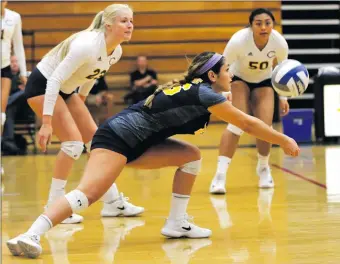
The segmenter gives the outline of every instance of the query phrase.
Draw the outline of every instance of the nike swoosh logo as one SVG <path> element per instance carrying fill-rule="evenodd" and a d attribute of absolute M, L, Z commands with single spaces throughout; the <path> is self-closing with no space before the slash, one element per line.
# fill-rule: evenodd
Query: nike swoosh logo
<path fill-rule="evenodd" d="M 187 231 L 190 231 L 191 230 L 191 226 L 187 227 L 183 227 L 181 228 Z"/>
<path fill-rule="evenodd" d="M 125 209 L 124 205 L 123 207 L 117 207 L 118 209 L 123 210 Z"/>

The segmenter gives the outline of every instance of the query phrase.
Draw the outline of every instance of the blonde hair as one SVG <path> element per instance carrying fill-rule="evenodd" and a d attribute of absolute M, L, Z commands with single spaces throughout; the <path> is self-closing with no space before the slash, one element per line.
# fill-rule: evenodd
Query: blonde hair
<path fill-rule="evenodd" d="M 46 54 L 45 57 L 53 55 L 59 52 L 60 52 L 62 60 L 65 56 L 66 56 L 69 50 L 69 47 L 71 43 L 80 33 L 88 31 L 88 32 L 93 31 L 104 32 L 105 30 L 105 25 L 112 25 L 113 22 L 117 16 L 117 13 L 122 10 L 128 9 L 132 11 L 131 7 L 129 5 L 123 4 L 113 4 L 108 6 L 103 10 L 98 13 L 97 13 L 90 26 L 86 29 L 82 31 L 75 33 L 60 43 Z"/>
<path fill-rule="evenodd" d="M 203 52 L 195 57 L 189 66 L 188 71 L 184 73 L 180 79 L 176 79 L 163 85 L 158 86 L 154 93 L 147 98 L 144 104 L 144 106 L 151 109 L 153 100 L 156 95 L 161 92 L 165 90 L 173 88 L 173 87 L 183 85 L 190 82 L 194 83 L 205 82 L 211 83 L 211 82 L 208 76 L 208 71 L 202 74 L 199 74 L 199 69 L 216 53 L 212 52 Z M 217 75 L 220 71 L 220 69 L 224 62 L 224 59 L 211 68 Z"/>

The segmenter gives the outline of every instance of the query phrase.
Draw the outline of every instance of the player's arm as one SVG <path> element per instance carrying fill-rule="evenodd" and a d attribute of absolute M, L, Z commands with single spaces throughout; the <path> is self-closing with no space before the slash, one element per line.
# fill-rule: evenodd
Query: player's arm
<path fill-rule="evenodd" d="M 58 95 L 62 84 L 71 77 L 74 72 L 90 59 L 91 50 L 87 47 L 83 47 L 80 45 L 71 45 L 69 51 L 65 57 L 57 67 L 53 73 L 47 81 L 47 85 L 45 95 L 43 111 L 43 123 L 51 125 L 53 112 Z"/>
<path fill-rule="evenodd" d="M 226 101 L 226 102 L 215 105 L 208 108 L 208 111 L 215 115 L 224 121 L 232 124 L 238 127 L 247 133 L 256 137 L 257 138 L 270 143 L 280 145 L 285 151 L 285 153 L 293 156 L 297 156 L 299 154 L 299 150 L 294 140 L 291 139 L 283 134 L 276 131 L 262 121 L 256 118 L 246 114 L 233 106 L 230 102 Z"/>
<path fill-rule="evenodd" d="M 13 39 L 13 47 L 14 53 L 16 56 L 18 60 L 20 72 L 20 75 L 25 78 L 27 77 L 26 61 L 24 47 L 23 43 L 22 28 L 22 23 L 20 15 L 18 13 L 18 17 L 14 28 Z"/>

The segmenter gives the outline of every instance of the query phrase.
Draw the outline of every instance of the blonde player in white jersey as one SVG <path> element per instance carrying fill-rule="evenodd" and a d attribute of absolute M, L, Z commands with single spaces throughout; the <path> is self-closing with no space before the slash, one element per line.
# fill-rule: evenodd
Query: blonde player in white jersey
<path fill-rule="evenodd" d="M 92 138 L 98 128 L 84 103 L 97 78 L 101 77 L 109 70 L 110 66 L 118 62 L 122 54 L 121 42 L 130 40 L 133 30 L 133 13 L 128 5 L 112 4 L 97 14 L 89 28 L 71 36 L 53 49 L 41 60 L 31 74 L 26 85 L 25 92 L 29 105 L 42 120 L 42 124 L 37 137 L 40 147 L 45 152 L 54 132 L 61 142 L 61 149 L 58 153 L 53 174 L 47 206 L 65 194 L 66 181 L 75 160 L 80 157 L 84 149 L 84 143 L 89 153 Z M 103 197 L 104 205 L 101 216 L 128 216 L 137 215 L 143 212 L 144 208 L 135 206 L 127 202 L 127 198 L 118 192 L 117 188 L 114 183 Z M 73 213 L 69 218 L 65 219 L 62 223 L 78 223 L 83 221 L 83 217 Z M 79 94 L 74 91 L 79 87 Z"/>
<path fill-rule="evenodd" d="M 263 121 L 268 125 L 272 125 L 274 109 L 274 91 L 270 80 L 273 67 L 287 58 L 288 54 L 288 45 L 286 41 L 280 33 L 273 29 L 275 21 L 273 14 L 267 9 L 260 8 L 252 11 L 249 18 L 249 27 L 242 29 L 235 33 L 227 44 L 223 54 L 226 58 L 227 63 L 231 65 L 230 70 L 234 75 L 232 85 L 233 105 L 244 112 L 252 114 Z M 239 139 L 243 132 L 241 129 L 229 123 L 223 134 L 220 143 L 217 169 L 210 186 L 210 193 L 217 194 L 225 194 L 226 177 L 227 171 L 237 147 Z M 261 140 L 257 139 L 256 143 L 258 151 L 258 162 L 256 170 L 259 180 L 259 188 L 270 188 L 274 187 L 274 182 L 271 175 L 269 164 L 269 157 L 271 144 Z M 289 105 L 286 98 L 280 97 L 280 103 L 281 115 L 286 115 L 289 110 Z"/>
<path fill-rule="evenodd" d="M 22 33 L 22 26 L 20 14 L 6 8 L 7 4 L 7 1 L 2 1 L 1 4 L 1 126 L 5 125 L 6 117 L 6 110 L 8 98 L 10 91 L 11 86 L 12 74 L 10 67 L 10 58 L 13 46 L 14 53 L 18 59 L 20 70 L 20 77 L 23 84 L 26 84 L 27 80 L 26 75 L 27 75 L 25 54 L 24 49 Z M 1 174 L 3 174 L 3 170 L 1 166 Z"/>

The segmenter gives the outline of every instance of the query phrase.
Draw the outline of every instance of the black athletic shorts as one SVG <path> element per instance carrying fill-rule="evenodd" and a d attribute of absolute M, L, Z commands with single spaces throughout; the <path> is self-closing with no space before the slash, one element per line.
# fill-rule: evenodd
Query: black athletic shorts
<path fill-rule="evenodd" d="M 12 80 L 13 76 L 13 74 L 12 74 L 10 66 L 8 66 L 1 69 L 1 78 L 7 78 Z"/>
<path fill-rule="evenodd" d="M 145 145 L 143 146 L 131 147 L 119 136 L 118 136 L 110 126 L 107 121 L 101 125 L 97 130 L 92 140 L 91 150 L 99 148 L 110 150 L 121 154 L 127 158 L 127 163 L 135 160 L 143 154 L 151 145 L 147 146 Z"/>
<path fill-rule="evenodd" d="M 28 79 L 27 83 L 25 87 L 25 95 L 27 99 L 37 96 L 44 95 L 46 90 L 47 80 L 37 68 L 35 68 L 30 75 Z M 75 91 L 69 94 L 64 93 L 60 91 L 59 90 L 59 95 L 66 101 Z"/>
<path fill-rule="evenodd" d="M 234 76 L 232 80 L 233 82 L 236 81 L 242 81 L 247 84 L 250 90 L 251 91 L 257 88 L 266 87 L 271 87 L 273 88 L 271 81 L 271 79 L 267 79 L 261 82 L 257 83 L 251 83 L 244 80 L 236 76 Z"/>

